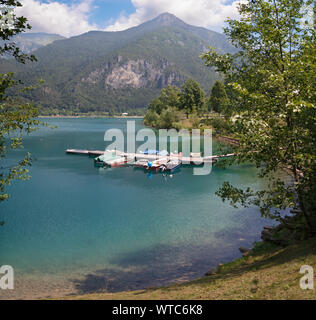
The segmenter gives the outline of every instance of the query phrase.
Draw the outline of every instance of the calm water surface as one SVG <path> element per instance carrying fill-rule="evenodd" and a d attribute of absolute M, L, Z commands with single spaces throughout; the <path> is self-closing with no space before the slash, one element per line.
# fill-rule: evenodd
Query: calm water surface
<path fill-rule="evenodd" d="M 32 179 L 27 182 L 14 182 L 10 188 L 11 200 L 1 204 L 1 217 L 7 222 L 0 230 L 0 265 L 8 264 L 14 266 L 17 282 L 14 291 L 17 297 L 33 296 L 40 293 L 44 296 L 49 296 L 55 288 L 60 295 L 63 286 L 69 288 L 64 292 L 91 292 L 97 290 L 113 291 L 144 288 L 202 276 L 207 270 L 219 263 L 228 261 L 239 256 L 238 247 L 249 246 L 260 237 L 262 226 L 267 223 L 260 216 L 257 209 L 233 209 L 213 194 L 224 181 L 229 181 L 240 187 L 250 186 L 260 189 L 260 184 L 255 177 L 256 169 L 249 166 L 231 168 L 226 170 L 214 167 L 209 176 L 192 176 L 192 168 L 183 168 L 173 176 L 158 174 L 150 175 L 130 167 L 107 169 L 94 168 L 93 159 L 83 156 L 65 155 L 65 148 L 94 149 L 105 149 L 104 131 L 111 128 L 126 129 L 126 119 L 47 119 L 48 124 L 59 126 L 57 129 L 43 128 L 25 138 L 25 149 L 11 154 L 10 160 L 20 159 L 27 150 L 37 158 L 31 170 Z M 136 129 L 142 128 L 141 121 L 137 120 Z M 213 149 L 215 154 L 218 146 L 214 140 Z"/>

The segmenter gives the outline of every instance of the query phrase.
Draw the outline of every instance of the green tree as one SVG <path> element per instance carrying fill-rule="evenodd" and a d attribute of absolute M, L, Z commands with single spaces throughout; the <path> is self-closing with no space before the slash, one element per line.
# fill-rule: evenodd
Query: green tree
<path fill-rule="evenodd" d="M 240 140 L 240 146 L 236 152 L 237 156 L 231 161 L 236 163 L 252 162 L 260 169 L 260 177 L 269 177 L 269 186 L 263 190 L 257 191 L 239 189 L 226 182 L 217 193 L 224 201 L 229 199 L 232 205 L 240 204 L 244 206 L 255 205 L 259 207 L 262 215 L 276 219 L 286 225 L 286 220 L 282 216 L 281 211 L 290 208 L 293 216 L 289 217 L 308 234 L 315 232 L 316 220 L 316 108 L 316 89 L 315 2 L 306 0 L 257 0 L 238 5 L 241 20 L 228 20 L 228 27 L 223 30 L 233 44 L 241 50 L 236 54 L 221 55 L 212 50 L 203 56 L 207 65 L 212 66 L 225 77 L 225 81 L 231 85 L 238 94 L 233 107 L 239 112 L 235 119 L 235 132 Z M 291 182 L 285 181 L 276 173 L 281 167 L 291 171 Z"/>
<path fill-rule="evenodd" d="M 6 191 L 6 186 L 10 184 L 13 179 L 24 179 L 28 178 L 28 173 L 27 166 L 31 165 L 32 159 L 30 154 L 27 154 L 24 159 L 14 164 L 10 162 L 6 159 L 7 153 L 9 149 L 13 149 L 22 148 L 22 137 L 23 133 L 30 133 L 41 123 L 36 119 L 39 110 L 29 103 L 23 103 L 16 97 L 12 97 L 7 94 L 7 91 L 18 83 L 13 77 L 12 73 L 7 74 L 0 74 L 0 202 L 6 200 L 10 197 Z M 13 43 L 8 43 L 11 37 L 24 31 L 31 28 L 27 23 L 27 19 L 23 17 L 17 17 L 11 10 L 22 5 L 16 0 L 0 0 L 1 9 L 0 20 L 1 21 L 0 36 L 1 43 L 0 50 L 0 55 L 11 55 L 18 61 L 24 64 L 26 60 L 35 60 L 35 57 L 26 55 Z M 24 88 L 23 91 L 27 90 L 32 88 Z"/>
<path fill-rule="evenodd" d="M 179 101 L 180 91 L 178 87 L 174 86 L 169 86 L 164 89 L 161 90 L 161 93 L 159 98 L 161 102 L 165 107 L 165 109 L 169 108 L 177 108 L 179 105 Z"/>
<path fill-rule="evenodd" d="M 191 113 L 192 113 L 195 109 L 198 114 L 202 114 L 205 110 L 205 94 L 198 83 L 194 80 L 192 79 L 188 79 L 181 87 L 181 92 L 179 102 L 179 109 L 184 111 L 188 118 Z"/>
<path fill-rule="evenodd" d="M 217 80 L 212 88 L 210 97 L 209 98 L 209 109 L 218 113 L 226 113 L 229 104 L 229 100 L 226 92 L 224 83 L 221 81 Z"/>
<path fill-rule="evenodd" d="M 148 126 L 155 127 L 157 126 L 157 122 L 159 118 L 159 115 L 152 109 L 148 109 L 145 116 L 143 120 L 143 123 Z"/>
<path fill-rule="evenodd" d="M 179 100 L 180 92 L 179 88 L 178 88 L 174 86 L 169 86 L 161 90 L 160 95 L 158 98 L 152 100 L 150 104 L 149 109 L 153 110 L 154 111 L 159 115 L 161 114 L 164 109 L 171 108 L 177 108 L 179 105 Z"/>
<path fill-rule="evenodd" d="M 179 103 L 180 89 L 174 86 L 169 86 L 161 90 L 160 96 L 152 100 L 147 111 L 143 121 L 145 125 L 162 128 L 165 124 L 169 128 L 170 123 L 174 122 L 174 117 L 177 115 L 171 116 L 170 113 L 171 110 L 176 113 Z"/>
<path fill-rule="evenodd" d="M 168 107 L 168 108 L 163 110 L 161 114 L 157 123 L 158 128 L 165 129 L 169 129 L 176 128 L 176 124 L 179 120 L 178 114 L 178 110 L 176 108 L 172 107 Z"/>

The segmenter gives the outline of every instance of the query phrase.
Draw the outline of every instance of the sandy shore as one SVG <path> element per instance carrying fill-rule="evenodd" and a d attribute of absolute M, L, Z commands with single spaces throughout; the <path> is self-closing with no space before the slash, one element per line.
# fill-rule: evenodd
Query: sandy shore
<path fill-rule="evenodd" d="M 16 276 L 14 284 L 15 288 L 12 290 L 0 290 L 0 300 L 32 300 L 56 298 L 67 296 L 78 293 L 76 289 L 74 284 L 70 281 L 59 277 L 54 278 L 50 277 L 46 279 L 43 277 L 28 276 L 22 278 Z"/>

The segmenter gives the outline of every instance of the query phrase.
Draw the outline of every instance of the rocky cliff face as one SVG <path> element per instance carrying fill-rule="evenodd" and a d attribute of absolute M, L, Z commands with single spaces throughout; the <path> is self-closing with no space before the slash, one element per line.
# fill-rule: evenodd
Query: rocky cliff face
<path fill-rule="evenodd" d="M 110 86 L 116 89 L 128 87 L 138 88 L 145 87 L 151 82 L 156 81 L 161 77 L 163 72 L 163 68 L 161 69 L 156 67 L 151 63 L 144 60 L 140 59 L 138 60 L 129 60 L 122 65 L 117 65 L 112 69 L 110 74 L 106 77 L 105 82 L 105 86 Z"/>
<path fill-rule="evenodd" d="M 166 60 L 162 60 L 155 63 L 144 59 L 130 60 L 123 62 L 122 57 L 118 56 L 115 63 L 108 62 L 104 64 L 104 66 L 98 68 L 89 74 L 87 78 L 83 78 L 82 82 L 92 85 L 103 82 L 106 89 L 107 88 L 122 89 L 128 87 L 137 89 L 147 87 L 163 88 L 169 85 L 177 85 L 183 81 L 183 77 L 179 73 L 170 71 L 172 65 Z"/>

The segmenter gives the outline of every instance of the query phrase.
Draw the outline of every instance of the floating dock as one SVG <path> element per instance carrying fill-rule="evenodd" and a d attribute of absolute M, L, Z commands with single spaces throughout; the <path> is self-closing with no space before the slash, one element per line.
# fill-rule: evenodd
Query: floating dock
<path fill-rule="evenodd" d="M 182 161 L 183 164 L 193 164 L 197 165 L 202 164 L 211 164 L 222 158 L 232 157 L 236 155 L 234 154 L 218 155 L 202 157 L 186 157 L 179 155 L 163 156 L 146 154 L 138 153 L 140 154 L 134 153 L 127 153 L 120 151 L 114 151 L 118 156 L 126 157 L 129 159 L 145 159 L 150 161 L 157 160 L 163 158 L 167 158 L 168 160 L 173 158 L 177 158 Z M 97 157 L 105 153 L 106 151 L 96 150 L 91 150 L 71 149 L 67 149 L 66 152 L 67 154 L 82 155 L 87 155 L 92 157 Z M 106 150 L 111 151 L 113 150 Z"/>

